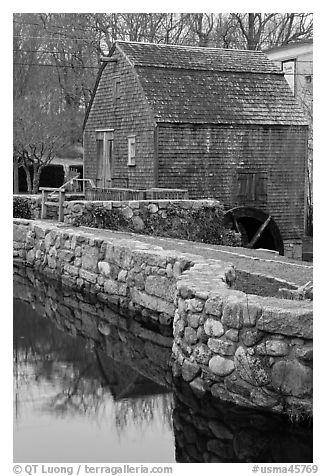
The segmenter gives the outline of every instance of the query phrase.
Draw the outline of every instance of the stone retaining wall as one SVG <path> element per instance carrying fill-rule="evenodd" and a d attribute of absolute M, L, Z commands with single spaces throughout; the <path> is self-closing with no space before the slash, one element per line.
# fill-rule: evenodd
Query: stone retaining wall
<path fill-rule="evenodd" d="M 73 225 L 85 225 L 91 227 L 134 232 L 143 234 L 182 239 L 207 243 L 234 246 L 241 246 L 241 236 L 232 230 L 226 229 L 223 223 L 224 219 L 224 207 L 218 200 L 152 200 L 130 201 L 80 201 L 64 202 L 64 222 Z"/>
<path fill-rule="evenodd" d="M 64 222 L 70 225 L 77 226 L 83 225 L 90 227 L 132 232 L 190 240 L 213 244 L 219 244 L 233 246 L 241 246 L 241 238 L 239 234 L 225 227 L 223 223 L 224 217 L 224 207 L 219 201 L 211 199 L 203 200 L 152 200 L 130 201 L 100 201 L 72 200 L 74 195 L 70 195 L 63 205 L 64 211 Z M 26 200 L 29 205 L 32 220 L 41 218 L 41 196 L 14 196 L 14 200 Z M 58 207 L 47 205 L 47 218 L 58 220 Z M 16 218 L 30 218 L 26 216 L 16 214 Z"/>
<path fill-rule="evenodd" d="M 157 200 L 121 201 L 80 201 L 65 202 L 64 207 L 64 221 L 71 225 L 80 224 L 82 217 L 87 221 L 94 221 L 94 212 L 102 209 L 104 211 L 120 211 L 122 216 L 129 224 L 132 229 L 136 232 L 142 232 L 145 228 L 145 221 L 148 216 L 155 216 L 164 221 L 167 217 L 167 210 L 171 205 L 186 210 L 202 208 L 204 205 L 214 207 L 221 207 L 220 202 L 213 200 Z"/>
<path fill-rule="evenodd" d="M 174 303 L 177 277 L 186 269 L 193 265 L 192 256 L 163 250 L 159 247 L 140 242 L 135 239 L 119 240 L 118 244 L 113 240 L 98 238 L 92 233 L 88 233 L 79 229 L 71 229 L 49 222 L 14 219 L 14 258 L 27 263 L 30 266 L 60 279 L 64 285 L 96 294 L 99 300 L 109 301 L 117 306 L 121 310 L 130 313 L 139 313 L 163 325 L 171 327 L 175 309 Z"/>
<path fill-rule="evenodd" d="M 14 298 L 27 302 L 35 311 L 38 315 L 43 316 L 56 324 L 59 329 L 71 335 L 82 335 L 90 344 L 116 361 L 134 369 L 139 373 L 161 385 L 166 386 L 171 384 L 171 371 L 169 365 L 172 343 L 172 336 L 158 335 L 158 331 L 143 328 L 141 321 L 124 317 L 120 315 L 110 308 L 106 302 L 100 301 L 91 294 L 77 292 L 71 289 L 57 287 L 59 282 L 42 279 L 42 275 L 29 268 L 14 267 L 14 274 L 15 283 L 14 290 Z"/>
<path fill-rule="evenodd" d="M 225 279 L 227 263 L 169 251 L 132 239 L 124 240 L 104 239 L 91 233 L 49 223 L 16 219 L 14 223 L 14 258 L 24 262 L 35 268 L 59 277 L 64 285 L 96 294 L 98 300 L 113 302 L 122 314 L 138 315 L 169 329 L 173 320 L 174 342 L 172 348 L 174 376 L 180 376 L 200 393 L 208 391 L 214 396 L 240 405 L 257 407 L 298 417 L 312 415 L 312 303 L 308 301 L 294 301 L 254 295 L 228 288 Z"/>
<path fill-rule="evenodd" d="M 213 396 L 245 406 L 259 407 L 276 412 L 285 413 L 295 418 L 305 415 L 312 415 L 312 368 L 313 350 L 312 346 L 313 328 L 312 305 L 311 301 L 295 301 L 247 294 L 226 287 L 223 281 L 224 268 L 217 264 L 210 266 L 200 264 L 184 272 L 177 281 L 177 308 L 174 319 L 173 370 L 175 376 L 181 376 L 198 392 L 210 391 Z"/>

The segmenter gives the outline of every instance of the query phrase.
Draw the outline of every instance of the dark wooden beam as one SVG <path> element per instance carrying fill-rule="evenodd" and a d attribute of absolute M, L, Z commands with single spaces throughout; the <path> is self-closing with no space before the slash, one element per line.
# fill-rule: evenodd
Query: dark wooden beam
<path fill-rule="evenodd" d="M 256 243 L 260 237 L 261 235 L 268 225 L 271 219 L 271 216 L 269 216 L 266 220 L 258 229 L 250 242 L 247 246 L 249 248 L 253 248 Z"/>
<path fill-rule="evenodd" d="M 153 167 L 154 183 L 154 187 L 158 187 L 158 134 L 159 132 L 157 124 L 154 128 L 154 156 Z"/>

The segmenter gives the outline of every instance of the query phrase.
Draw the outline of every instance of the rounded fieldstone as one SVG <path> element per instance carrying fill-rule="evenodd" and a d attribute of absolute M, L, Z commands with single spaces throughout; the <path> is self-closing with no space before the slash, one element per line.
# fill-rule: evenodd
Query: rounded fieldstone
<path fill-rule="evenodd" d="M 134 230 L 136 231 L 140 231 L 144 230 L 145 227 L 144 222 L 141 217 L 137 216 L 133 216 L 132 218 L 132 222 Z"/>
<path fill-rule="evenodd" d="M 236 351 L 234 360 L 236 369 L 241 378 L 247 382 L 255 386 L 260 386 L 265 385 L 271 381 L 270 372 L 265 361 L 267 359 L 264 357 L 258 357 L 254 355 L 249 354 L 249 349 L 246 351 L 241 345 Z"/>
<path fill-rule="evenodd" d="M 155 204 L 152 203 L 147 206 L 149 207 L 147 207 L 149 212 L 152 213 L 156 213 L 158 210 L 158 206 Z"/>
<path fill-rule="evenodd" d="M 225 337 L 230 340 L 234 342 L 238 342 L 239 340 L 239 331 L 235 329 L 230 329 L 225 333 Z"/>
<path fill-rule="evenodd" d="M 201 300 L 196 298 L 192 298 L 187 301 L 187 309 L 194 312 L 200 312 L 203 310 L 204 306 L 204 302 Z"/>
<path fill-rule="evenodd" d="M 283 356 L 288 354 L 288 350 L 289 350 L 288 344 L 284 341 L 274 340 L 270 340 L 263 343 L 262 343 L 256 347 L 256 351 L 257 353 L 262 355 L 277 356 Z"/>
<path fill-rule="evenodd" d="M 283 360 L 275 363 L 272 369 L 272 386 L 283 394 L 298 397 L 302 397 L 306 395 L 310 395 L 312 391 L 313 374 L 312 369 L 303 365 L 296 361 L 287 361 Z"/>
<path fill-rule="evenodd" d="M 296 357 L 302 360 L 307 361 L 312 361 L 313 359 L 313 350 L 312 346 L 305 346 L 303 347 L 298 347 L 295 349 L 295 353 Z"/>
<path fill-rule="evenodd" d="M 201 343 L 201 344 L 196 345 L 194 349 L 192 354 L 197 362 L 201 364 L 208 365 L 209 361 L 213 354 L 206 344 Z"/>
<path fill-rule="evenodd" d="M 209 369 L 215 374 L 219 376 L 224 376 L 228 375 L 234 370 L 235 366 L 233 361 L 229 359 L 217 355 L 217 356 L 212 357 L 209 362 Z"/>
<path fill-rule="evenodd" d="M 190 386 L 197 397 L 202 398 L 206 392 L 203 381 L 200 377 L 196 377 L 190 384 Z"/>
<path fill-rule="evenodd" d="M 250 399 L 252 403 L 256 405 L 261 407 L 265 407 L 269 409 L 275 406 L 278 402 L 278 398 L 274 395 L 267 392 L 266 389 L 256 388 L 254 389 L 253 389 L 250 395 Z"/>
<path fill-rule="evenodd" d="M 209 317 L 204 324 L 204 329 L 207 335 L 215 337 L 219 337 L 223 335 L 224 333 L 224 328 L 221 322 L 217 320 L 210 318 Z"/>
<path fill-rule="evenodd" d="M 205 313 L 213 315 L 217 317 L 221 317 L 222 313 L 222 308 L 223 302 L 221 298 L 219 297 L 214 297 L 208 299 L 205 304 Z"/>
<path fill-rule="evenodd" d="M 187 344 L 192 345 L 190 344 L 195 344 L 197 341 L 197 334 L 196 330 L 189 326 L 185 328 L 184 333 L 184 337 Z"/>
<path fill-rule="evenodd" d="M 198 314 L 191 314 L 187 316 L 187 321 L 189 326 L 193 328 L 197 329 L 199 325 L 199 319 L 200 315 Z"/>
<path fill-rule="evenodd" d="M 127 277 L 128 273 L 127 270 L 123 270 L 123 269 L 119 272 L 118 277 L 118 281 L 121 282 L 126 282 Z"/>
<path fill-rule="evenodd" d="M 188 360 L 184 360 L 184 361 L 182 365 L 182 376 L 185 381 L 189 382 L 193 380 L 199 373 L 200 371 L 200 367 L 194 362 L 192 362 Z"/>
<path fill-rule="evenodd" d="M 263 332 L 256 329 L 249 329 L 251 330 L 247 330 L 243 331 L 241 335 L 241 339 L 246 346 L 248 347 L 252 346 L 256 344 L 263 338 L 264 334 Z"/>
<path fill-rule="evenodd" d="M 80 204 L 74 204 L 71 209 L 73 211 L 71 212 L 78 213 L 82 211 L 82 205 Z"/>
<path fill-rule="evenodd" d="M 242 315 L 242 310 L 238 296 L 229 296 L 227 300 L 226 304 L 223 309 L 222 322 L 225 325 L 231 328 L 237 329 L 241 329 L 243 324 Z"/>
<path fill-rule="evenodd" d="M 221 355 L 233 355 L 236 349 L 236 344 L 227 340 L 218 339 L 210 338 L 208 341 L 208 347 L 214 352 Z"/>
<path fill-rule="evenodd" d="M 98 262 L 98 268 L 99 272 L 105 276 L 106 277 L 110 277 L 111 269 L 111 267 L 109 263 L 103 261 L 99 261 L 101 262 Z"/>
<path fill-rule="evenodd" d="M 122 215 L 127 219 L 129 219 L 133 217 L 133 210 L 129 207 L 128 206 L 126 207 L 121 210 Z"/>

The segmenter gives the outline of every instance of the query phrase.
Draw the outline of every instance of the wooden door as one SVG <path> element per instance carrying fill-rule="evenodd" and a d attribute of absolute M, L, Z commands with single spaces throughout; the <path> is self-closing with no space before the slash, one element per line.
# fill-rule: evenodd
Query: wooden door
<path fill-rule="evenodd" d="M 107 188 L 111 187 L 112 180 L 113 164 L 113 131 L 97 131 L 96 135 L 97 155 L 96 183 L 96 186 L 102 188 Z"/>

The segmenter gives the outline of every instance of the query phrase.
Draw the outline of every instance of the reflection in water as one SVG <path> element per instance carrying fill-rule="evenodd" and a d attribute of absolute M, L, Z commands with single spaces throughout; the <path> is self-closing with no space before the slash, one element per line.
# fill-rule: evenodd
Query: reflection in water
<path fill-rule="evenodd" d="M 70 336 L 57 329 L 51 322 L 36 314 L 30 306 L 18 300 L 14 300 L 15 421 L 14 434 L 14 461 L 19 462 L 71 462 L 75 461 L 96 462 L 137 462 L 174 461 L 174 440 L 172 430 L 172 399 L 168 389 L 152 382 L 129 367 L 114 361 L 90 344 L 86 344 L 84 339 Z"/>
<path fill-rule="evenodd" d="M 163 337 L 158 330 L 145 328 L 145 323 L 118 315 L 104 303 L 96 301 L 93 297 L 61 288 L 58 283 L 47 280 L 28 270 L 16 269 L 14 292 L 14 347 L 15 397 L 14 462 L 247 462 L 312 462 L 312 428 L 295 427 L 279 416 L 267 415 L 220 402 L 208 395 L 201 396 L 180 380 L 172 380 L 168 364 L 172 342 L 171 337 Z"/>
<path fill-rule="evenodd" d="M 263 462 L 268 463 L 291 462 L 301 463 L 312 462 L 312 437 L 311 428 L 289 425 L 288 421 L 280 415 L 259 413 L 250 409 L 241 408 L 229 403 L 220 401 L 207 393 L 203 396 L 194 393 L 188 385 L 180 379 L 176 379 L 174 387 L 174 395 L 175 405 L 173 418 L 176 446 L 176 459 L 180 462 L 227 462 Z"/>

